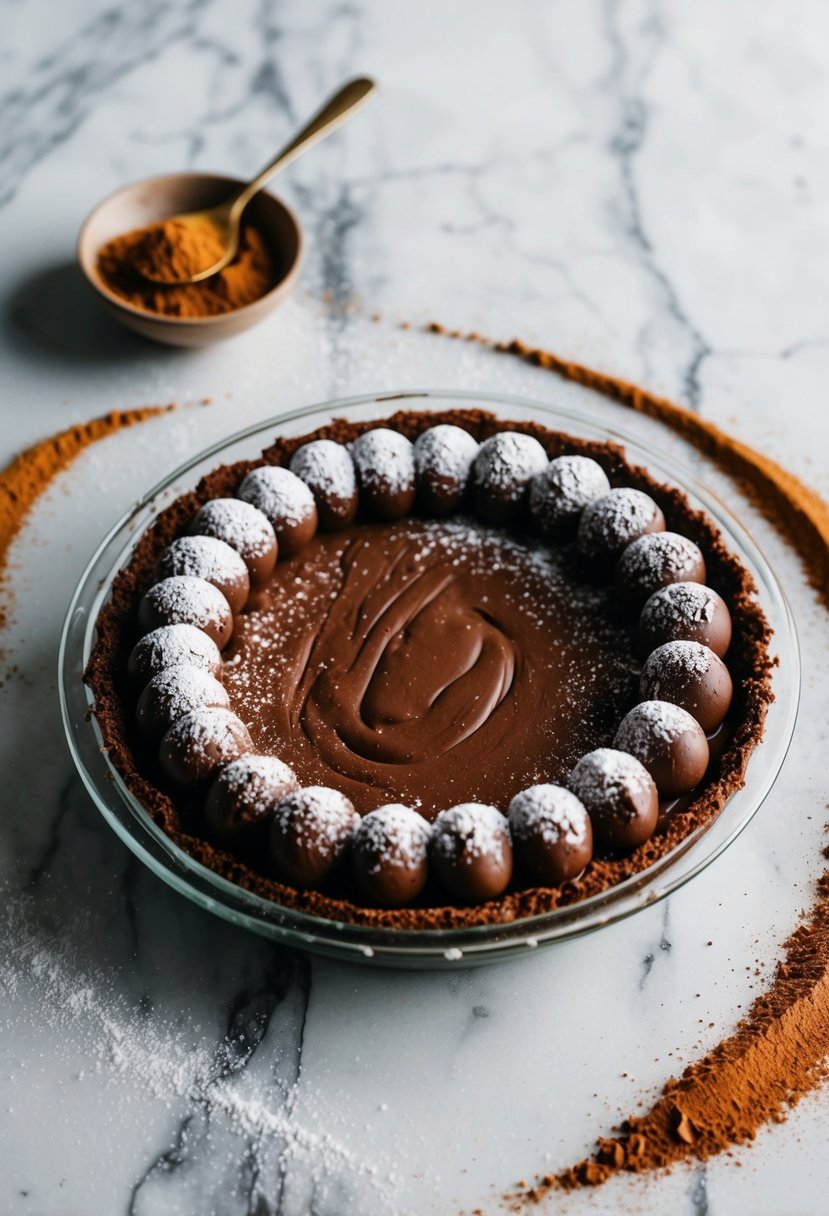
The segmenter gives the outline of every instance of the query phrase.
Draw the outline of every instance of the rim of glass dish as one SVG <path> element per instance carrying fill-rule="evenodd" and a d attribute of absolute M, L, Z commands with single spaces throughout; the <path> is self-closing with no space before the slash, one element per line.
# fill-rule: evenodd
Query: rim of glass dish
<path fill-rule="evenodd" d="M 782 767 L 794 732 L 800 693 L 800 661 L 796 629 L 787 598 L 759 546 L 729 508 L 681 462 L 587 409 L 575 409 L 516 395 L 436 389 L 361 394 L 306 406 L 246 427 L 200 451 L 158 482 L 111 527 L 89 560 L 71 600 L 61 635 L 58 664 L 60 706 L 70 753 L 92 800 L 121 839 L 156 875 L 206 909 L 248 929 L 316 953 L 383 965 L 431 967 L 470 965 L 496 961 L 597 930 L 633 914 L 673 893 L 714 861 L 742 832 L 767 797 Z M 748 760 L 746 782 L 711 821 L 692 832 L 658 862 L 606 891 L 565 907 L 503 923 L 451 929 L 398 930 L 335 921 L 279 905 L 231 882 L 196 860 L 167 837 L 108 760 L 92 709 L 92 695 L 81 679 L 94 639 L 95 623 L 113 581 L 149 521 L 136 533 L 135 518 L 198 466 L 246 440 L 267 434 L 272 440 L 284 425 L 315 414 L 334 418 L 359 406 L 415 406 L 418 401 L 424 409 L 440 409 L 440 402 L 541 411 L 554 427 L 557 420 L 600 439 L 620 442 L 635 460 L 642 455 L 655 472 L 699 501 L 755 576 L 762 608 L 772 619 L 774 653 L 785 651 L 785 679 L 772 677 L 775 699 L 768 714 L 775 722 Z M 118 553 L 111 564 L 109 550 L 118 542 Z"/>

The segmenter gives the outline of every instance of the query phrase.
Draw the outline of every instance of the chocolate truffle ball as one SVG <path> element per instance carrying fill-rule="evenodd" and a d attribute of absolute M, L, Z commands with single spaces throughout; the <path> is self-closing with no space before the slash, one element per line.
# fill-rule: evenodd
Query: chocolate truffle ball
<path fill-rule="evenodd" d="M 464 803 L 440 812 L 433 824 L 430 853 L 433 871 L 445 889 L 462 901 L 476 903 L 495 898 L 505 890 L 512 876 L 513 854 L 508 821 L 496 807 L 478 803 Z"/>
<path fill-rule="evenodd" d="M 214 586 L 224 595 L 234 614 L 240 613 L 251 589 L 247 567 L 238 553 L 222 540 L 207 536 L 185 536 L 174 541 L 164 550 L 156 566 L 156 578 L 160 580 L 172 576 L 189 576 L 202 579 Z"/>
<path fill-rule="evenodd" d="M 705 734 L 696 719 L 678 706 L 664 701 L 650 700 L 635 706 L 620 723 L 614 742 L 615 747 L 636 757 L 650 773 L 661 797 L 672 798 L 686 793 L 698 785 L 704 776 L 709 762 L 709 747 Z"/>
<path fill-rule="evenodd" d="M 548 461 L 543 447 L 535 438 L 519 432 L 503 431 L 490 437 L 481 444 L 472 465 L 470 480 L 472 501 L 478 515 L 487 522 L 505 523 L 517 518 L 522 511 L 532 479 L 546 468 Z"/>
<path fill-rule="evenodd" d="M 704 583 L 706 575 L 705 561 L 702 552 L 692 540 L 679 534 L 667 531 L 645 535 L 631 543 L 622 553 L 617 563 L 615 580 L 618 593 L 627 603 L 639 606 L 656 591 L 668 585 L 683 581 L 687 583 Z"/>
<path fill-rule="evenodd" d="M 185 664 L 166 668 L 154 676 L 144 689 L 137 703 L 136 715 L 139 726 L 148 735 L 162 735 L 179 717 L 201 706 L 228 707 L 229 697 L 224 686 L 209 673 L 197 667 Z"/>
<path fill-rule="evenodd" d="M 593 459 L 578 455 L 566 455 L 554 459 L 532 479 L 529 494 L 530 512 L 540 531 L 552 539 L 565 539 L 574 535 L 583 509 L 590 503 L 609 492 L 610 484 L 602 467 Z"/>
<path fill-rule="evenodd" d="M 285 795 L 296 789 L 298 782 L 292 769 L 276 757 L 264 755 L 247 754 L 231 761 L 219 770 L 210 787 L 205 804 L 205 822 L 211 837 L 219 843 L 233 847 L 257 842 L 268 825 L 279 802 Z"/>
<path fill-rule="evenodd" d="M 201 630 L 222 649 L 230 638 L 233 628 L 232 612 L 225 596 L 215 586 L 200 578 L 189 576 L 173 576 L 162 580 L 150 588 L 139 603 L 138 620 L 142 630 L 149 632 L 165 625 L 182 624 L 192 625 Z"/>
<path fill-rule="evenodd" d="M 351 443 L 351 453 L 358 477 L 363 502 L 373 513 L 386 520 L 398 519 L 409 513 L 414 503 L 416 490 L 416 476 L 413 446 L 406 437 L 388 428 L 374 428 L 363 433 Z"/>
<path fill-rule="evenodd" d="M 614 852 L 624 852 L 634 849 L 649 839 L 656 827 L 659 811 L 659 802 L 657 788 L 650 774 L 633 755 L 610 748 L 599 748 L 582 757 L 571 772 L 567 783 L 584 805 L 590 817 L 596 842 L 602 849 Z"/>
<path fill-rule="evenodd" d="M 414 456 L 417 475 L 417 489 L 418 501 L 425 512 L 432 515 L 444 515 L 457 510 L 463 501 L 472 464 L 479 449 L 478 443 L 468 432 L 457 426 L 449 424 L 439 424 L 423 431 L 414 443 Z"/>
<path fill-rule="evenodd" d="M 667 586 L 653 594 L 644 605 L 639 620 L 639 630 L 642 643 L 648 652 L 669 641 L 685 640 L 698 642 L 708 647 L 721 659 L 727 652 L 732 638 L 732 624 L 729 610 L 723 599 L 711 588 L 695 582 L 678 582 Z"/>
<path fill-rule="evenodd" d="M 221 655 L 216 643 L 201 630 L 192 625 L 178 624 L 162 626 L 145 635 L 133 648 L 128 661 L 128 673 L 137 682 L 145 683 L 165 668 L 186 664 L 215 675 L 221 669 Z"/>
<path fill-rule="evenodd" d="M 544 885 L 555 886 L 577 877 L 592 859 L 593 843 L 592 825 L 584 805 L 571 791 L 553 784 L 539 784 L 523 790 L 511 800 L 508 810 L 508 818 L 517 862 L 534 881 Z"/>
<path fill-rule="evenodd" d="M 280 556 L 291 557 L 301 550 L 316 534 L 318 523 L 317 508 L 311 490 L 289 469 L 268 465 L 253 469 L 243 480 L 237 493 L 239 498 L 257 508 L 267 517 L 275 532 Z"/>
<path fill-rule="evenodd" d="M 627 545 L 642 536 L 664 530 L 666 523 L 664 515 L 658 505 L 648 494 L 630 487 L 614 488 L 587 506 L 581 515 L 577 536 L 578 549 L 583 556 L 599 561 L 614 560 Z"/>
<path fill-rule="evenodd" d="M 640 695 L 647 700 L 664 700 L 680 706 L 696 718 L 705 733 L 710 734 L 722 723 L 729 709 L 733 693 L 732 681 L 726 666 L 710 648 L 697 642 L 680 640 L 665 643 L 650 654 L 643 667 L 640 679 Z"/>
<path fill-rule="evenodd" d="M 239 555 L 246 565 L 251 580 L 259 585 L 263 584 L 273 572 L 277 558 L 277 540 L 272 526 L 266 516 L 252 504 L 235 498 L 216 498 L 205 503 L 196 514 L 189 530 L 194 535 L 211 536 L 226 543 Z"/>
<path fill-rule="evenodd" d="M 351 838 L 361 821 L 350 800 L 338 791 L 324 787 L 307 787 L 285 795 L 278 804 L 271 826 L 270 849 L 274 870 L 279 878 L 301 889 L 316 888 L 322 884 L 343 856 Z"/>
<path fill-rule="evenodd" d="M 334 531 L 350 525 L 355 519 L 359 504 L 359 497 L 354 463 L 348 450 L 344 445 L 327 439 L 319 439 L 300 446 L 290 460 L 290 470 L 305 483 L 313 494 L 317 507 L 320 527 L 327 531 Z"/>
<path fill-rule="evenodd" d="M 425 885 L 428 873 L 428 847 L 431 829 L 425 819 L 412 809 L 399 804 L 387 804 L 365 815 L 353 834 L 351 843 L 352 865 L 355 881 L 367 897 L 376 903 L 388 907 L 401 907 L 415 899 Z"/>
<path fill-rule="evenodd" d="M 219 767 L 252 750 L 252 743 L 246 727 L 234 713 L 224 708 L 201 707 L 187 713 L 172 725 L 162 739 L 159 755 L 161 765 L 169 777 L 179 785 L 189 786 L 205 780 Z"/>

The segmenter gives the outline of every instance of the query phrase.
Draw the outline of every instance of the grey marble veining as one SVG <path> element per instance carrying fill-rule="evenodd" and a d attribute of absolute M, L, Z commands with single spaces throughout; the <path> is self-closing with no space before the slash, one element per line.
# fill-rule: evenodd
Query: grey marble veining
<path fill-rule="evenodd" d="M 780 5 L 645 2 L 403 3 L 278 0 L 4 1 L 0 58 L 0 349 L 4 460 L 35 439 L 108 410 L 174 399 L 182 408 L 88 450 L 40 501 L 12 554 L 13 615 L 1 643 L 0 820 L 0 1209 L 15 1216 L 387 1214 L 498 1211 L 517 1181 L 568 1163 L 732 1027 L 764 984 L 820 873 L 826 804 L 827 622 L 794 556 L 727 479 L 662 429 L 529 366 L 398 325 L 431 321 L 541 343 L 674 396 L 771 454 L 829 495 L 825 386 L 829 372 L 826 124 L 828 20 L 819 0 Z M 112 521 L 169 468 L 227 432 L 297 405 L 362 391 L 430 385 L 517 393 L 589 409 L 687 461 L 746 521 L 786 583 L 805 652 L 803 706 L 793 749 L 772 795 L 728 854 L 666 902 L 602 933 L 505 967 L 438 975 L 386 973 L 304 958 L 233 929 L 162 886 L 117 840 L 86 798 L 63 744 L 55 690 L 56 643 L 65 604 L 95 544 Z M 124 181 L 185 166 L 250 174 L 344 75 L 374 73 L 383 93 L 353 124 L 287 172 L 278 187 L 299 211 L 310 240 L 300 289 L 270 322 L 222 347 L 191 353 L 154 348 L 120 331 L 97 312 L 72 266 L 75 231 L 92 204 Z M 828 1097 L 820 1090 L 744 1151 L 658 1178 L 620 1178 L 597 1192 L 553 1199 L 551 1212 L 819 1215 L 825 1210 Z"/>

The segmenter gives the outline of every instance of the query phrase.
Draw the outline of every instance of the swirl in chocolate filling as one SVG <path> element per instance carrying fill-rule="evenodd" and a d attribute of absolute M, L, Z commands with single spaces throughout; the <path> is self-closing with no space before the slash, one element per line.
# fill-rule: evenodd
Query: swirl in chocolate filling
<path fill-rule="evenodd" d="M 283 757 L 304 784 L 336 784 L 363 813 L 385 800 L 415 805 L 430 819 L 441 809 L 462 801 L 483 801 L 505 806 L 516 791 L 537 781 L 561 778 L 582 753 L 609 739 L 635 693 L 634 641 L 629 626 L 611 623 L 607 590 L 580 586 L 567 573 L 564 555 L 471 521 L 430 522 L 412 519 L 394 524 L 368 523 L 333 534 L 318 534 L 298 558 L 281 563 L 255 610 L 239 617 L 223 673 L 233 704 L 249 726 L 256 749 Z"/>

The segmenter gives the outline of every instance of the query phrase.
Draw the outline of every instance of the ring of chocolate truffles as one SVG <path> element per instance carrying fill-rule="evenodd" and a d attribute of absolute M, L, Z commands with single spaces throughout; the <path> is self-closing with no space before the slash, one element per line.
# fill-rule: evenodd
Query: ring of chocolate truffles
<path fill-rule="evenodd" d="M 351 842 L 352 870 L 358 886 L 371 901 L 386 907 L 401 907 L 411 902 L 424 888 L 428 875 L 428 853 L 430 830 L 426 820 L 414 810 L 402 804 L 386 804 L 362 817 L 353 834 Z"/>
<path fill-rule="evenodd" d="M 215 675 L 220 671 L 222 662 L 218 646 L 203 630 L 189 624 L 173 624 L 159 627 L 144 635 L 135 645 L 128 659 L 128 673 L 134 681 L 147 681 L 164 669 L 182 665 L 194 666 Z"/>
<path fill-rule="evenodd" d="M 353 523 L 359 507 L 359 497 L 356 474 L 353 461 L 348 451 L 343 445 L 327 439 L 318 439 L 303 445 L 296 450 L 290 461 L 290 470 L 306 484 L 312 493 L 317 507 L 320 528 L 326 531 L 336 531 Z"/>
<path fill-rule="evenodd" d="M 690 792 L 703 780 L 710 757 L 706 735 L 718 727 L 728 711 L 733 689 L 723 660 L 732 631 L 728 607 L 705 583 L 705 557 L 690 539 L 667 531 L 663 513 L 652 497 L 630 487 L 611 487 L 599 463 L 574 454 L 549 461 L 537 440 L 520 432 L 499 432 L 480 444 L 462 428 L 443 424 L 424 430 L 415 443 L 385 426 L 367 430 L 348 447 L 328 440 L 313 440 L 294 451 L 290 469 L 265 464 L 246 474 L 235 498 L 210 499 L 198 509 L 188 532 L 166 548 L 137 610 L 141 636 L 129 656 L 128 673 L 140 691 L 135 712 L 147 736 L 160 736 L 160 765 L 175 785 L 206 788 L 203 811 L 206 833 L 225 848 L 259 846 L 267 838 L 273 872 L 298 888 L 319 887 L 349 853 L 354 881 L 370 902 L 391 908 L 407 905 L 421 893 L 430 875 L 451 895 L 468 903 L 498 897 L 512 881 L 513 861 L 532 882 L 553 885 L 577 881 L 597 849 L 618 854 L 643 844 L 656 828 L 660 795 L 669 798 Z M 440 516 L 471 502 L 477 513 L 490 522 L 506 522 L 525 510 L 549 539 L 575 539 L 580 554 L 601 565 L 615 559 L 618 595 L 642 603 L 638 630 L 647 655 L 640 677 L 641 700 L 618 726 L 613 748 L 598 748 L 578 760 L 564 786 L 542 783 L 516 793 L 505 815 L 494 806 L 468 802 L 439 812 L 432 826 L 416 811 L 400 804 L 385 804 L 361 818 L 342 792 L 322 787 L 300 787 L 295 773 L 277 757 L 256 755 L 247 729 L 233 711 L 221 680 L 221 651 L 232 635 L 234 614 L 244 611 L 250 585 L 267 581 L 278 558 L 294 556 L 320 527 L 333 531 L 354 521 L 360 504 L 383 519 L 397 519 L 411 510 L 416 497 L 422 511 Z"/>
<path fill-rule="evenodd" d="M 159 756 L 162 767 L 174 782 L 182 786 L 194 785 L 208 778 L 220 767 L 252 750 L 252 742 L 246 727 L 232 711 L 222 708 L 200 707 L 186 713 L 171 725 L 162 739 Z"/>
<path fill-rule="evenodd" d="M 697 720 L 680 707 L 665 701 L 652 700 L 642 702 L 629 711 L 618 728 L 614 742 L 615 747 L 636 757 L 649 772 L 661 796 L 669 798 L 687 793 L 702 781 L 708 766 L 710 753 L 707 739 Z"/>
<path fill-rule="evenodd" d="M 480 445 L 464 428 L 449 424 L 439 424 L 423 431 L 414 442 L 414 456 L 417 479 L 417 497 L 422 508 L 428 515 L 444 515 L 457 510 L 463 502 L 472 465 Z"/>
<path fill-rule="evenodd" d="M 516 861 L 536 882 L 553 887 L 577 878 L 593 858 L 593 835 L 591 821 L 584 804 L 569 789 L 553 784 L 540 784 L 521 791 L 509 802 L 508 815 Z"/>
<path fill-rule="evenodd" d="M 477 803 L 464 803 L 439 812 L 432 826 L 430 856 L 432 866 L 438 879 L 447 890 L 461 900 L 475 903 L 494 898 L 503 893 L 512 877 L 513 853 L 508 820 L 496 807 Z"/>
<path fill-rule="evenodd" d="M 706 569 L 704 558 L 698 546 L 688 538 L 673 532 L 664 531 L 646 534 L 627 546 L 618 561 L 615 579 L 617 590 L 622 598 L 639 606 L 654 593 L 668 585 L 680 582 L 705 583 Z"/>
<path fill-rule="evenodd" d="M 234 615 L 240 612 L 248 598 L 250 583 L 247 566 L 238 553 L 224 541 L 211 536 L 181 536 L 166 548 L 159 559 L 156 569 L 156 577 L 160 580 L 173 576 L 185 575 L 202 579 L 217 588 L 225 597 Z"/>
<path fill-rule="evenodd" d="M 697 582 L 676 582 L 656 591 L 643 606 L 639 620 L 639 632 L 644 647 L 649 652 L 667 642 L 683 640 L 700 643 L 708 647 L 721 659 L 725 657 L 731 641 L 732 625 L 730 613 L 723 599 L 712 588 Z"/>
<path fill-rule="evenodd" d="M 532 479 L 546 468 L 548 459 L 544 449 L 537 439 L 519 432 L 503 431 L 495 434 L 481 444 L 472 464 L 470 481 L 473 503 L 478 514 L 487 522 L 502 524 L 515 519 L 520 513 Z"/>
<path fill-rule="evenodd" d="M 709 647 L 690 641 L 671 641 L 660 646 L 649 655 L 642 669 L 640 680 L 640 692 L 643 699 L 668 701 L 686 710 L 697 720 L 705 733 L 709 734 L 718 728 L 726 717 L 733 695 L 733 685 L 727 667 Z"/>
<path fill-rule="evenodd" d="M 245 476 L 237 492 L 239 498 L 259 509 L 267 518 L 274 530 L 280 554 L 284 557 L 293 556 L 312 539 L 318 527 L 318 513 L 313 494 L 306 484 L 287 468 L 265 465 L 254 469 Z"/>
<path fill-rule="evenodd" d="M 205 802 L 205 822 L 210 836 L 219 843 L 229 846 L 243 845 L 257 838 L 263 829 L 270 825 L 271 817 L 282 799 L 297 788 L 298 782 L 295 774 L 289 766 L 275 757 L 266 755 L 244 754 L 233 760 L 218 771 L 210 787 Z"/>
<path fill-rule="evenodd" d="M 183 664 L 164 668 L 147 683 L 137 702 L 136 715 L 139 726 L 149 735 L 162 735 L 179 717 L 202 706 L 229 708 L 229 697 L 226 689 L 213 675 L 196 666 Z"/>
<path fill-rule="evenodd" d="M 216 587 L 202 579 L 190 576 L 171 576 L 163 579 L 150 587 L 141 600 L 138 611 L 139 626 L 147 633 L 161 626 L 180 624 L 192 625 L 201 630 L 222 650 L 231 635 L 233 627 L 233 615 L 226 598 Z"/>
<path fill-rule="evenodd" d="M 190 534 L 212 537 L 229 545 L 246 564 L 251 581 L 260 585 L 266 581 L 272 573 L 276 564 L 278 549 L 276 535 L 268 519 L 257 507 L 240 499 L 228 498 L 218 498 L 207 501 L 198 511 L 190 527 Z"/>
<path fill-rule="evenodd" d="M 574 535 L 582 512 L 587 505 L 611 491 L 610 483 L 603 468 L 593 459 L 578 455 L 565 455 L 552 460 L 532 479 L 529 495 L 530 513 L 543 535 L 555 539 L 565 539 Z"/>
<path fill-rule="evenodd" d="M 383 520 L 397 520 L 411 511 L 416 496 L 416 472 L 413 445 L 405 436 L 388 428 L 381 427 L 368 430 L 356 438 L 351 445 L 351 454 L 357 473 L 361 494 L 369 508 Z"/>
<path fill-rule="evenodd" d="M 584 805 L 590 817 L 595 838 L 604 847 L 615 852 L 627 852 L 648 840 L 656 827 L 659 811 L 658 791 L 652 777 L 638 759 L 626 752 L 610 748 L 599 748 L 583 756 L 574 767 L 569 776 L 569 786 Z"/>
<path fill-rule="evenodd" d="M 626 547 L 644 535 L 663 531 L 667 524 L 661 509 L 651 496 L 642 491 L 627 487 L 613 489 L 589 503 L 581 514 L 577 535 L 578 549 L 583 556 L 596 560 L 611 560 L 617 558 Z"/>
<path fill-rule="evenodd" d="M 350 800 L 337 790 L 325 787 L 305 787 L 286 794 L 276 806 L 271 825 L 270 849 L 274 870 L 279 878 L 301 889 L 318 887 L 325 881 L 342 858 L 361 819 Z"/>

